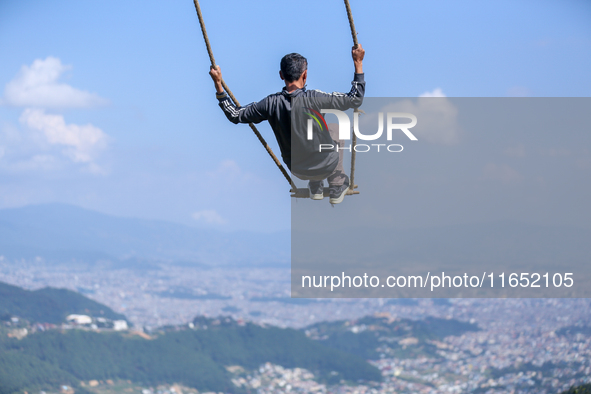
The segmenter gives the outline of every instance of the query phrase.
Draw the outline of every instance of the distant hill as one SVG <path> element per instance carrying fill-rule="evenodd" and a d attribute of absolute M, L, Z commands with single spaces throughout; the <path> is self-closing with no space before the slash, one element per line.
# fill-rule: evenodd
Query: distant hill
<path fill-rule="evenodd" d="M 45 288 L 34 291 L 27 290 L 1 282 L 0 283 L 0 318 L 5 318 L 11 316 L 17 316 L 33 322 L 39 322 L 57 324 L 64 322 L 67 315 L 72 314 L 83 314 L 98 317 L 103 317 L 114 320 L 126 320 L 125 316 L 114 312 L 113 310 L 106 306 L 87 298 L 81 294 L 65 289 Z"/>
<path fill-rule="evenodd" d="M 326 346 L 352 354 L 359 355 L 366 359 L 377 359 L 379 355 L 377 348 L 396 357 L 409 358 L 420 356 L 438 357 L 436 353 L 437 347 L 431 342 L 452 335 L 460 335 L 466 332 L 479 330 L 478 325 L 451 319 L 444 319 L 429 317 L 423 320 L 400 319 L 392 320 L 386 318 L 369 316 L 353 321 L 344 321 L 322 322 L 309 326 L 305 330 L 310 337 L 318 340 Z"/>
<path fill-rule="evenodd" d="M 65 204 L 45 204 L 0 210 L 0 255 L 10 259 L 24 258 L 31 259 L 39 256 L 47 260 L 64 262 L 73 260 L 91 262 L 99 260 L 115 260 L 128 265 L 141 266 L 143 258 L 148 262 L 159 259 L 185 263 L 268 265 L 289 264 L 290 250 L 291 245 L 289 232 L 266 234 L 243 232 L 228 233 L 209 229 L 200 229 L 164 221 L 117 217 Z"/>
<path fill-rule="evenodd" d="M 232 375 L 226 370 L 225 366 L 238 365 L 251 372 L 267 361 L 289 368 L 301 367 L 311 371 L 322 381 L 381 381 L 380 371 L 360 357 L 327 347 L 317 341 L 307 338 L 302 331 L 272 327 L 264 328 L 253 324 L 239 325 L 230 318 L 216 319 L 199 318 L 195 320 L 197 329 L 163 333 L 151 340 L 118 333 L 100 333 L 77 330 L 62 332 L 54 330 L 33 334 L 21 340 L 11 339 L 0 342 L 0 394 L 7 394 L 27 390 L 54 390 L 57 385 L 69 384 L 84 393 L 79 381 L 117 379 L 123 379 L 150 386 L 178 383 L 204 391 L 235 393 L 242 392 L 231 383 Z"/>

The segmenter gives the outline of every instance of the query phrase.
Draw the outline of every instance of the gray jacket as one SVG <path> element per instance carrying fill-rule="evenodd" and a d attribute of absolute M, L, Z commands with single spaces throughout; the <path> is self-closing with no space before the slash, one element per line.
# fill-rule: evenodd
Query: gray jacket
<path fill-rule="evenodd" d="M 219 104 L 228 119 L 233 123 L 253 123 L 257 124 L 264 120 L 268 121 L 274 133 L 280 148 L 283 160 L 289 169 L 295 173 L 314 172 L 325 170 L 329 167 L 335 167 L 338 160 L 338 153 L 327 151 L 322 155 L 316 155 L 312 163 L 308 160 L 304 163 L 295 163 L 292 170 L 292 138 L 299 140 L 293 142 L 297 145 L 300 141 L 302 146 L 309 145 L 304 142 L 306 136 L 303 130 L 292 133 L 292 104 L 295 99 L 302 99 L 308 102 L 317 99 L 329 104 L 332 109 L 344 110 L 359 107 L 362 103 L 365 91 L 364 74 L 355 74 L 352 83 L 352 87 L 348 94 L 336 92 L 328 93 L 318 90 L 308 90 L 304 87 L 289 93 L 284 89 L 280 92 L 270 95 L 258 102 L 249 104 L 243 107 L 236 107 L 226 94 L 218 95 Z M 326 129 L 326 133 L 322 138 L 330 137 Z"/>

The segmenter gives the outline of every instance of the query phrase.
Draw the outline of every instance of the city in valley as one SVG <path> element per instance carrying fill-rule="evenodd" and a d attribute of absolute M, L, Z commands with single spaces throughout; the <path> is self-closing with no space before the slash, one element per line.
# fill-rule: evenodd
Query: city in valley
<path fill-rule="evenodd" d="M 319 383 L 309 371 L 267 363 L 252 371 L 244 371 L 239 367 L 227 367 L 236 376 L 232 381 L 236 386 L 262 393 L 302 392 L 335 393 L 462 393 L 467 392 L 490 393 L 558 393 L 573 386 L 591 382 L 591 302 L 586 299 L 290 299 L 290 273 L 288 268 L 211 268 L 186 264 L 147 263 L 145 268 L 123 268 L 107 264 L 83 265 L 48 264 L 41 259 L 30 261 L 0 258 L 0 281 L 31 290 L 50 287 L 74 290 L 125 315 L 131 324 L 130 330 L 148 335 L 159 330 L 180 330 L 201 329 L 193 324 L 194 317 L 202 316 L 216 320 L 225 315 L 240 323 L 249 322 L 264 326 L 287 327 L 304 330 L 309 337 L 322 339 L 319 322 L 342 322 L 346 330 L 356 334 L 379 329 L 402 319 L 418 320 L 432 318 L 455 320 L 471 324 L 478 329 L 426 342 L 412 336 L 397 340 L 397 352 L 388 344 L 393 338 L 384 338 L 370 362 L 382 371 L 382 383 L 353 385 Z M 146 394 L 175 394 L 195 392 L 192 388 L 176 386 L 142 387 L 129 383 L 124 390 Z M 86 386 L 113 392 L 119 383 L 92 381 Z M 430 352 L 423 351 L 425 345 L 434 350 Z"/>

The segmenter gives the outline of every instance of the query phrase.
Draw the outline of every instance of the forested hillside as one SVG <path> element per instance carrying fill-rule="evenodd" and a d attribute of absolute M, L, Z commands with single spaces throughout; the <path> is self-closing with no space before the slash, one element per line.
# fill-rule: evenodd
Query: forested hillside
<path fill-rule="evenodd" d="M 433 357 L 437 357 L 436 348 L 432 341 L 440 340 L 449 335 L 460 335 L 465 332 L 478 330 L 477 325 L 452 319 L 444 319 L 429 317 L 423 320 L 399 319 L 391 319 L 383 317 L 365 317 L 353 322 L 347 321 L 322 322 L 309 326 L 306 330 L 308 335 L 326 346 L 370 359 L 379 359 L 379 349 L 386 353 L 396 357 L 416 357 L 421 355 Z M 409 347 L 404 343 L 411 343 L 414 345 Z"/>
<path fill-rule="evenodd" d="M 563 392 L 562 394 L 591 394 L 591 384 L 586 384 L 580 386 L 574 387 L 568 390 Z"/>
<path fill-rule="evenodd" d="M 115 379 L 123 379 L 147 385 L 180 383 L 204 391 L 238 392 L 231 382 L 225 366 L 238 365 L 250 371 L 268 361 L 289 368 L 300 367 L 311 371 L 321 380 L 346 381 L 381 380 L 380 371 L 360 357 L 331 348 L 309 338 L 301 331 L 272 327 L 264 328 L 253 324 L 239 325 L 227 317 L 223 325 L 216 320 L 202 318 L 195 322 L 198 329 L 163 333 L 150 340 L 128 334 L 114 333 L 101 333 L 79 330 L 58 331 L 54 330 L 32 334 L 21 340 L 2 339 L 0 353 L 0 394 L 8 394 L 18 390 L 30 390 L 49 389 L 66 384 L 77 388 L 81 381 Z"/>
<path fill-rule="evenodd" d="M 108 307 L 92 300 L 78 293 L 65 289 L 45 288 L 34 291 L 30 291 L 1 282 L 0 283 L 0 319 L 5 319 L 11 316 L 17 316 L 28 320 L 34 322 L 58 324 L 64 322 L 67 315 L 72 314 L 83 314 L 98 317 L 104 317 L 113 320 L 126 320 L 125 316 L 116 313 Z"/>

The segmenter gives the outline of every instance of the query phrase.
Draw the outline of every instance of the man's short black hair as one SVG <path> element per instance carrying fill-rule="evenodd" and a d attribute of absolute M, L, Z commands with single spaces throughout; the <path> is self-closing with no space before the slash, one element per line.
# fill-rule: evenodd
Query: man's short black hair
<path fill-rule="evenodd" d="M 284 79 L 288 82 L 293 82 L 299 79 L 304 71 L 307 69 L 307 59 L 301 55 L 296 53 L 291 53 L 286 55 L 281 59 L 280 66 L 281 71 Z"/>

